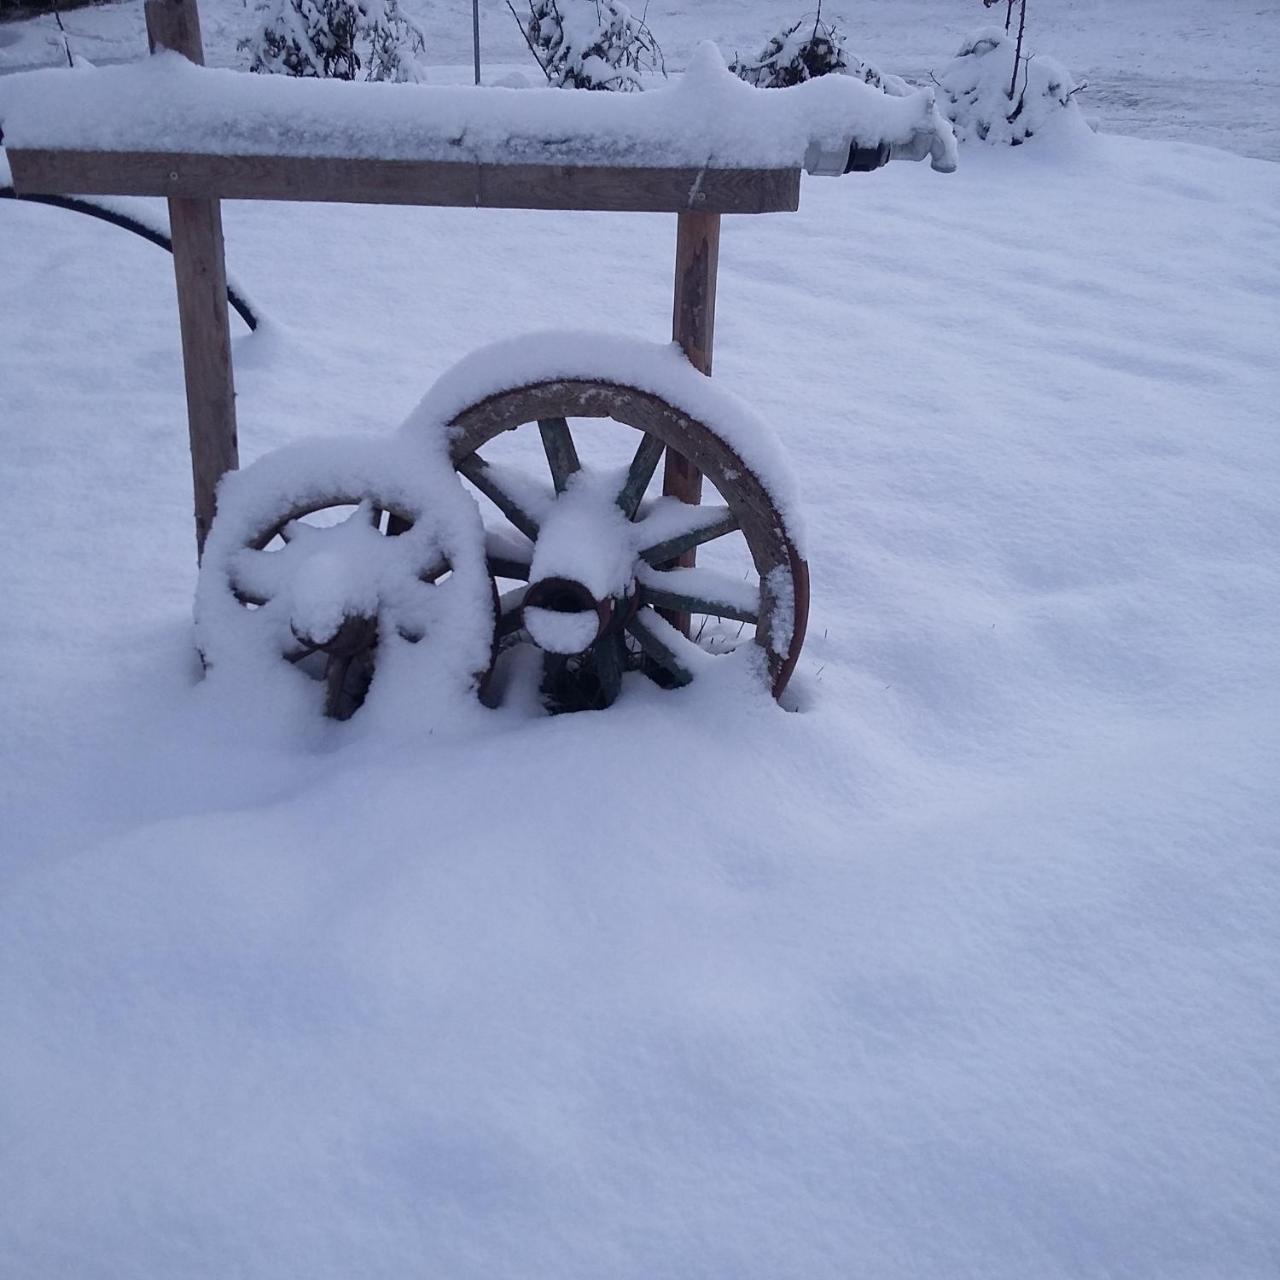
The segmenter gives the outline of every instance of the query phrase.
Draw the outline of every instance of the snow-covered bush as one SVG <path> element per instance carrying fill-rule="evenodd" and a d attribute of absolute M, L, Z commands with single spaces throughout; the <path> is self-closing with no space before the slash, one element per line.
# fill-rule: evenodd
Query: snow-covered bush
<path fill-rule="evenodd" d="M 527 44 L 552 86 L 596 90 L 635 91 L 643 89 L 642 77 L 656 71 L 665 73 L 661 51 L 646 22 L 618 0 L 528 0 L 529 18 L 522 26 Z"/>
<path fill-rule="evenodd" d="M 735 57 L 728 69 L 755 87 L 771 88 L 788 87 L 828 74 L 850 75 L 895 96 L 904 96 L 912 91 L 910 86 L 899 77 L 883 73 L 877 68 L 853 55 L 847 48 L 847 36 L 834 25 L 823 22 L 820 7 L 816 14 L 803 17 L 772 36 L 754 60 Z"/>
<path fill-rule="evenodd" d="M 253 33 L 239 42 L 239 48 L 250 55 L 250 71 L 306 77 L 400 81 L 417 81 L 423 77 L 418 59 L 426 47 L 422 29 L 400 9 L 398 0 L 257 0 Z"/>
<path fill-rule="evenodd" d="M 789 87 L 827 74 L 847 74 L 850 70 L 849 56 L 846 49 L 846 37 L 835 26 L 822 21 L 820 14 L 812 18 L 804 17 L 770 37 L 754 61 L 735 57 L 728 68 L 742 79 L 758 87 L 769 88 Z"/>
<path fill-rule="evenodd" d="M 1019 59 L 1015 40 L 998 28 L 986 28 L 969 37 L 949 64 L 936 74 L 938 107 L 952 122 L 958 141 L 977 140 L 995 145 L 1019 145 L 1043 130 L 1051 119 L 1063 112 L 1079 112 L 1072 96 L 1082 88 L 1058 62 L 1038 54 Z"/>

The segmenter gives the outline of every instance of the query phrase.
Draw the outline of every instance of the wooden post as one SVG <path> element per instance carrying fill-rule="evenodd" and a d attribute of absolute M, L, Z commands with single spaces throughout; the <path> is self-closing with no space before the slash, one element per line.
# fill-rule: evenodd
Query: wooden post
<path fill-rule="evenodd" d="M 216 199 L 170 198 L 168 202 L 183 355 L 194 494 L 197 552 L 199 559 L 214 515 L 216 486 L 223 473 L 239 466 L 220 204 Z M 204 59 L 196 0 L 146 0 L 145 13 L 150 49 L 169 49 L 200 65 Z"/>
<path fill-rule="evenodd" d="M 704 374 L 710 375 L 712 370 L 713 345 L 720 230 L 720 214 L 686 211 L 678 214 L 673 317 L 673 337 L 681 346 L 691 363 Z M 664 469 L 664 494 L 695 505 L 701 501 L 702 475 L 689 460 L 668 449 Z M 669 612 L 668 619 L 687 634 L 689 630 L 689 614 Z M 685 567 L 694 565 L 696 552 L 691 550 L 680 557 L 678 564 Z"/>

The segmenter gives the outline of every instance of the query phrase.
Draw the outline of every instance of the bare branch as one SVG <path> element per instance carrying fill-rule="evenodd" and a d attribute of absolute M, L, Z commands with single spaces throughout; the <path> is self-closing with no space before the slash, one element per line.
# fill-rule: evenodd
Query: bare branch
<path fill-rule="evenodd" d="M 527 46 L 546 78 L 549 84 L 553 82 L 550 72 L 540 59 L 526 28 L 513 6 L 510 0 L 504 0 L 507 6 L 516 21 Z"/>

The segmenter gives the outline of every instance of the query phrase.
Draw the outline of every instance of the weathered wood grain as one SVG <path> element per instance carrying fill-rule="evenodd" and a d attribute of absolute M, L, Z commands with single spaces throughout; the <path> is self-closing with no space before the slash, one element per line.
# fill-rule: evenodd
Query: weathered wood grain
<path fill-rule="evenodd" d="M 712 212 L 682 212 L 678 219 L 673 308 L 673 336 L 695 368 L 709 376 L 712 370 L 720 230 L 720 215 Z M 702 475 L 689 459 L 677 451 L 668 449 L 664 470 L 664 494 L 695 505 L 701 502 Z M 688 635 L 690 624 L 689 614 L 677 611 L 669 611 L 664 614 L 676 628 Z M 679 558 L 679 565 L 687 567 L 695 564 L 696 552 L 690 549 Z"/>
<path fill-rule="evenodd" d="M 215 512 L 217 484 L 223 474 L 238 467 L 238 448 L 222 226 L 219 201 L 211 193 L 201 196 L 170 193 L 169 214 L 183 357 L 193 482 L 197 554 L 200 558 Z M 145 13 L 151 51 L 170 49 L 199 64 L 204 60 L 196 0 L 146 0 Z"/>
<path fill-rule="evenodd" d="M 755 640 L 764 650 L 775 697 L 781 694 L 793 671 L 803 643 L 808 607 L 808 577 L 805 564 L 786 532 L 784 521 L 761 481 L 731 445 L 704 424 L 659 397 L 635 387 L 600 381 L 565 379 L 531 384 L 495 394 L 461 411 L 449 424 L 453 465 L 466 477 L 485 479 L 483 463 L 477 466 L 477 450 L 494 438 L 521 425 L 559 417 L 581 420 L 583 430 L 592 419 L 610 419 L 650 434 L 664 446 L 687 457 L 695 468 L 708 475 L 729 508 L 729 515 L 709 519 L 707 525 L 640 551 L 645 562 L 663 561 L 685 549 L 684 538 L 706 541 L 740 528 L 762 585 Z M 517 506 L 516 513 L 535 528 L 528 536 L 536 538 L 536 523 Z"/>
<path fill-rule="evenodd" d="M 539 420 L 538 426 L 556 493 L 563 493 L 567 487 L 569 477 L 582 468 L 567 421 L 562 417 Z"/>
<path fill-rule="evenodd" d="M 795 211 L 799 204 L 800 170 L 792 169 L 629 168 L 551 164 L 484 165 L 460 161 L 396 160 L 334 156 L 242 155 L 160 152 L 17 149 L 8 151 L 15 189 L 21 194 L 146 195 L 207 199 L 255 199 L 490 208 L 639 212 L 767 213 Z"/>

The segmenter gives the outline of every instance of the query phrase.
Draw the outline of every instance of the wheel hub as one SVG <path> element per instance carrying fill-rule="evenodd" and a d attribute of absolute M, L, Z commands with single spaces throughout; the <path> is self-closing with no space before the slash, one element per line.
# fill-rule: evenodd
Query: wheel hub
<path fill-rule="evenodd" d="M 570 656 L 582 653 L 610 630 L 619 611 L 613 598 L 597 599 L 583 583 L 567 577 L 546 577 L 530 585 L 523 603 L 523 625 L 536 644 L 546 652 Z"/>

